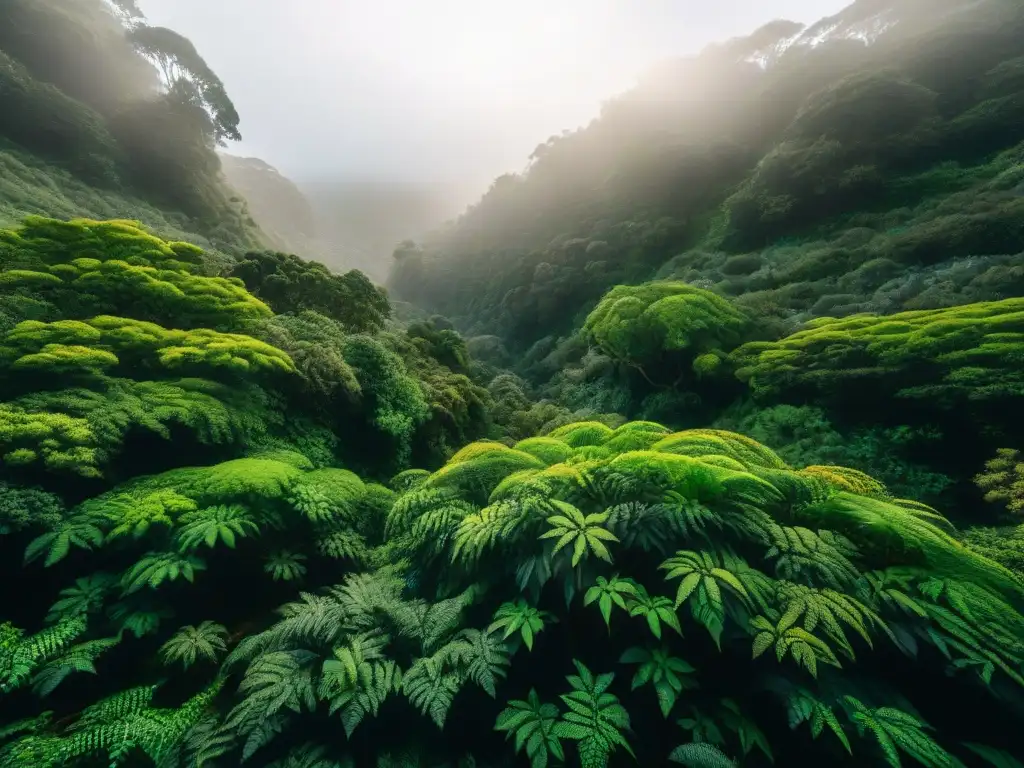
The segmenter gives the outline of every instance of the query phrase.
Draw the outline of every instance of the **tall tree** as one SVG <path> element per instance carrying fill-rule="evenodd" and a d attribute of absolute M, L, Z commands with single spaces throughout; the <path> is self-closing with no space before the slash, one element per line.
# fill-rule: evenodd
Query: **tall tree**
<path fill-rule="evenodd" d="M 185 37 L 170 29 L 138 23 L 129 30 L 129 38 L 139 53 L 156 66 L 169 97 L 185 106 L 201 107 L 209 117 L 209 135 L 219 144 L 224 144 L 227 140 L 238 141 L 242 138 L 238 129 L 239 116 L 220 79 L 200 55 L 193 44 Z M 135 4 L 130 0 L 118 0 L 129 5 Z"/>

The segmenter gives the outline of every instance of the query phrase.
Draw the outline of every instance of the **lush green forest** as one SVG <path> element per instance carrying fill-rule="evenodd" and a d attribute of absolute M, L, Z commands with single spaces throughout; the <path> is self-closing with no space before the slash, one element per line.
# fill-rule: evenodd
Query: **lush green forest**
<path fill-rule="evenodd" d="M 654 72 L 587 127 L 541 144 L 524 174 L 501 177 L 479 203 L 424 242 L 399 245 L 387 291 L 356 270 L 338 274 L 304 254 L 277 252 L 224 179 L 216 147 L 239 136 L 239 118 L 221 81 L 182 35 L 148 25 L 132 0 L 0 0 L 0 571 L 8 587 L 0 617 L 0 768 L 265 766 L 269 768 L 555 766 L 893 766 L 1021 768 L 1024 698 L 1024 253 L 1024 9 L 1010 1 L 859 2 L 808 30 L 782 21 Z"/>

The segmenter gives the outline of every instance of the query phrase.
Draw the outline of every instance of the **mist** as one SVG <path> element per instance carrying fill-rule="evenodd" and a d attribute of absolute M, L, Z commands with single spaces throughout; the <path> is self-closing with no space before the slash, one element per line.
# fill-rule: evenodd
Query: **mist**
<path fill-rule="evenodd" d="M 810 23 L 843 7 L 843 0 L 723 0 L 713 3 L 649 0 L 528 0 L 513 4 L 459 0 L 376 0 L 369 2 L 342 0 L 140 0 L 151 24 L 169 26 L 190 38 L 223 81 L 242 118 L 243 141 L 228 148 L 231 153 L 261 157 L 298 183 L 367 182 L 445 189 L 462 206 L 478 196 L 498 174 L 522 169 L 532 149 L 551 135 L 583 125 L 596 115 L 603 101 L 630 86 L 641 72 L 661 58 L 692 53 L 713 42 L 747 33 L 777 17 Z"/>

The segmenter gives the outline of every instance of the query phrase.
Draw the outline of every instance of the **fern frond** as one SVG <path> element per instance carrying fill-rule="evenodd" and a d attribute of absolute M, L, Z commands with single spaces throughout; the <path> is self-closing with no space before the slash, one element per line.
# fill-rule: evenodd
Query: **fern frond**
<path fill-rule="evenodd" d="M 433 657 L 449 665 L 461 676 L 475 683 L 485 690 L 493 699 L 496 695 L 496 683 L 507 675 L 506 669 L 510 664 L 509 651 L 502 641 L 490 632 L 473 629 L 467 629 L 459 633 L 453 641 L 440 648 Z"/>
<path fill-rule="evenodd" d="M 803 628 L 810 634 L 820 625 L 826 635 L 842 649 L 850 659 L 854 657 L 853 649 L 843 631 L 843 624 L 853 630 L 871 647 L 872 643 L 869 626 L 885 627 L 883 620 L 872 610 L 854 598 L 831 589 L 819 589 L 793 584 L 781 584 L 777 595 L 785 607 L 778 625 L 779 631 L 784 631 L 803 618 Z"/>
<path fill-rule="evenodd" d="M 89 518 L 80 519 L 70 518 L 60 524 L 53 530 L 40 535 L 27 546 L 23 560 L 27 565 L 45 554 L 44 566 L 49 567 L 64 559 L 73 547 L 89 550 L 99 547 L 103 543 L 104 537 L 102 530 Z"/>
<path fill-rule="evenodd" d="M 719 552 L 708 552 L 678 551 L 675 556 L 662 563 L 659 568 L 668 571 L 665 580 L 682 579 L 678 587 L 674 605 L 676 609 L 685 602 L 689 601 L 693 618 L 705 626 L 718 646 L 724 626 L 726 607 L 722 593 L 731 594 L 749 606 L 751 599 L 743 583 L 733 571 L 725 568 L 726 563 L 737 572 L 743 563 L 735 555 L 726 561 Z"/>
<path fill-rule="evenodd" d="M 566 676 L 573 690 L 560 697 L 569 710 L 554 727 L 553 732 L 557 737 L 577 741 L 582 768 L 605 768 L 616 746 L 620 746 L 635 758 L 632 750 L 622 733 L 630 728 L 629 715 L 616 696 L 607 692 L 614 678 L 614 673 L 595 675 L 578 660 L 574 661 L 578 674 Z"/>
<path fill-rule="evenodd" d="M 155 589 L 165 582 L 170 582 L 182 578 L 193 583 L 197 571 L 205 570 L 205 563 L 199 558 L 174 552 L 150 552 L 126 572 L 122 578 L 122 585 L 128 595 L 147 587 Z"/>
<path fill-rule="evenodd" d="M 444 670 L 443 665 L 439 660 L 428 657 L 417 660 L 405 674 L 402 683 L 403 691 L 411 703 L 424 715 L 428 714 L 439 729 L 443 729 L 447 715 L 455 696 L 462 686 L 463 678 L 458 674 Z"/>
<path fill-rule="evenodd" d="M 283 709 L 298 713 L 305 708 L 312 710 L 317 706 L 309 664 L 317 657 L 313 652 L 296 650 L 270 652 L 257 657 L 249 666 L 238 689 L 242 699 L 229 714 L 226 723 L 244 736 L 260 728 L 260 723 L 276 715 Z"/>
<path fill-rule="evenodd" d="M 82 615 L 86 615 L 101 608 L 105 598 L 118 582 L 117 577 L 106 573 L 97 573 L 89 576 L 76 579 L 73 586 L 59 591 L 60 598 L 50 609 L 45 620 L 49 623 Z"/>
<path fill-rule="evenodd" d="M 542 703 L 535 690 L 531 689 L 526 700 L 513 700 L 508 702 L 508 707 L 498 715 L 495 726 L 495 730 L 508 732 L 506 738 L 515 737 L 515 749 L 516 755 L 525 747 L 532 768 L 547 768 L 550 756 L 560 762 L 565 760 L 564 750 L 558 736 L 555 732 L 560 710 L 555 705 Z"/>
<path fill-rule="evenodd" d="M 187 513 L 180 518 L 181 527 L 177 534 L 178 543 L 182 552 L 193 551 L 204 545 L 208 548 L 213 548 L 218 541 L 233 549 L 238 538 L 257 535 L 259 531 L 258 525 L 246 508 L 237 505 L 211 507 Z"/>
<path fill-rule="evenodd" d="M 692 742 L 675 748 L 669 756 L 669 760 L 680 763 L 688 768 L 738 768 L 738 764 L 729 758 L 718 748 L 710 744 L 701 742 Z"/>
<path fill-rule="evenodd" d="M 850 717 L 857 729 L 859 735 L 871 734 L 882 751 L 887 762 L 894 768 L 901 768 L 900 751 L 904 752 L 928 768 L 965 768 L 959 760 L 947 752 L 925 732 L 930 727 L 914 716 L 901 710 L 889 707 L 870 708 L 851 696 L 845 696 L 844 701 L 850 710 Z"/>
<path fill-rule="evenodd" d="M 791 655 L 795 662 L 816 677 L 818 661 L 837 667 L 841 666 L 833 651 L 824 641 L 802 628 L 793 626 L 782 628 L 761 615 L 751 620 L 751 626 L 756 632 L 753 643 L 753 658 L 757 658 L 769 648 L 775 647 L 777 660 L 781 662 L 787 655 Z"/>
<path fill-rule="evenodd" d="M 307 569 L 304 563 L 306 555 L 285 550 L 280 550 L 269 555 L 264 566 L 264 571 L 272 576 L 274 581 L 297 581 L 305 575 Z"/>
<path fill-rule="evenodd" d="M 840 741 L 847 753 L 852 754 L 852 750 L 847 736 L 832 707 L 821 701 L 808 691 L 801 688 L 795 688 L 786 698 L 788 716 L 790 727 L 794 729 L 805 722 L 810 724 L 812 738 L 817 739 L 826 726 L 836 737 Z"/>
<path fill-rule="evenodd" d="M 812 586 L 821 585 L 837 588 L 853 584 L 861 575 L 850 559 L 859 555 L 856 547 L 846 538 L 827 530 L 815 532 L 806 528 L 769 525 L 763 532 L 763 542 L 768 548 L 764 555 L 766 560 L 775 560 L 776 576 L 787 580 L 807 583 Z"/>
<path fill-rule="evenodd" d="M 48 696 L 69 675 L 78 671 L 96 675 L 95 661 L 104 652 L 117 645 L 121 641 L 119 637 L 92 640 L 72 646 L 62 655 L 46 663 L 33 677 L 33 690 L 36 695 L 42 697 Z"/>
<path fill-rule="evenodd" d="M 204 621 L 198 626 L 183 626 L 159 649 L 165 665 L 180 660 L 185 669 L 193 665 L 199 658 L 215 662 L 220 654 L 226 652 L 228 631 L 224 626 L 210 621 Z"/>

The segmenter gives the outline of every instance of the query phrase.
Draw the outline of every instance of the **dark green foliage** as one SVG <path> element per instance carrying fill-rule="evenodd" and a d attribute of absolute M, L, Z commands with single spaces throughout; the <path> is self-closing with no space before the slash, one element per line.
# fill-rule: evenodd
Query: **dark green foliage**
<path fill-rule="evenodd" d="M 408 375 L 402 359 L 382 343 L 369 336 L 355 335 L 345 339 L 343 350 L 345 359 L 354 370 L 366 403 L 370 423 L 379 431 L 393 440 L 397 461 L 402 464 L 410 457 L 412 436 L 418 425 L 425 421 L 428 415 L 428 405 L 416 381 Z"/>
<path fill-rule="evenodd" d="M 11 486 L 0 481 L 0 534 L 9 534 L 17 531 L 39 527 L 54 527 L 60 523 L 64 514 L 63 504 L 57 496 L 36 489 Z"/>
<path fill-rule="evenodd" d="M 732 241 L 740 247 L 761 244 L 768 236 L 784 233 L 811 216 L 825 216 L 864 202 L 884 189 L 884 172 L 934 143 L 937 122 L 936 93 L 894 70 L 854 74 L 808 97 L 784 134 L 782 142 L 764 157 L 742 188 L 727 201 Z"/>
<path fill-rule="evenodd" d="M 380 331 L 392 311 L 386 296 L 380 289 L 373 286 L 361 272 L 353 270 L 343 275 L 335 275 L 320 263 L 304 261 L 297 256 L 270 252 L 250 252 L 227 272 L 228 276 L 240 278 L 252 293 L 265 301 L 279 314 L 313 311 L 336 320 L 349 332 L 360 333 Z"/>
<path fill-rule="evenodd" d="M 871 426 L 842 431 L 831 422 L 823 409 L 811 406 L 778 405 L 761 408 L 749 402 L 727 412 L 715 422 L 716 427 L 741 433 L 765 444 L 774 446 L 781 457 L 793 466 L 840 465 L 861 470 L 878 479 L 898 497 L 917 499 L 931 504 L 940 500 L 953 481 L 950 477 L 908 457 L 920 450 L 941 443 L 942 434 L 934 428 L 902 426 L 894 427 Z"/>
<path fill-rule="evenodd" d="M 33 79 L 27 69 L 0 49 L 0 100 L 4 105 L 0 123 L 0 135 L 44 157 L 57 161 L 84 178 L 104 184 L 116 180 L 117 144 L 100 116 L 88 107 L 67 96 L 53 85 Z"/>

